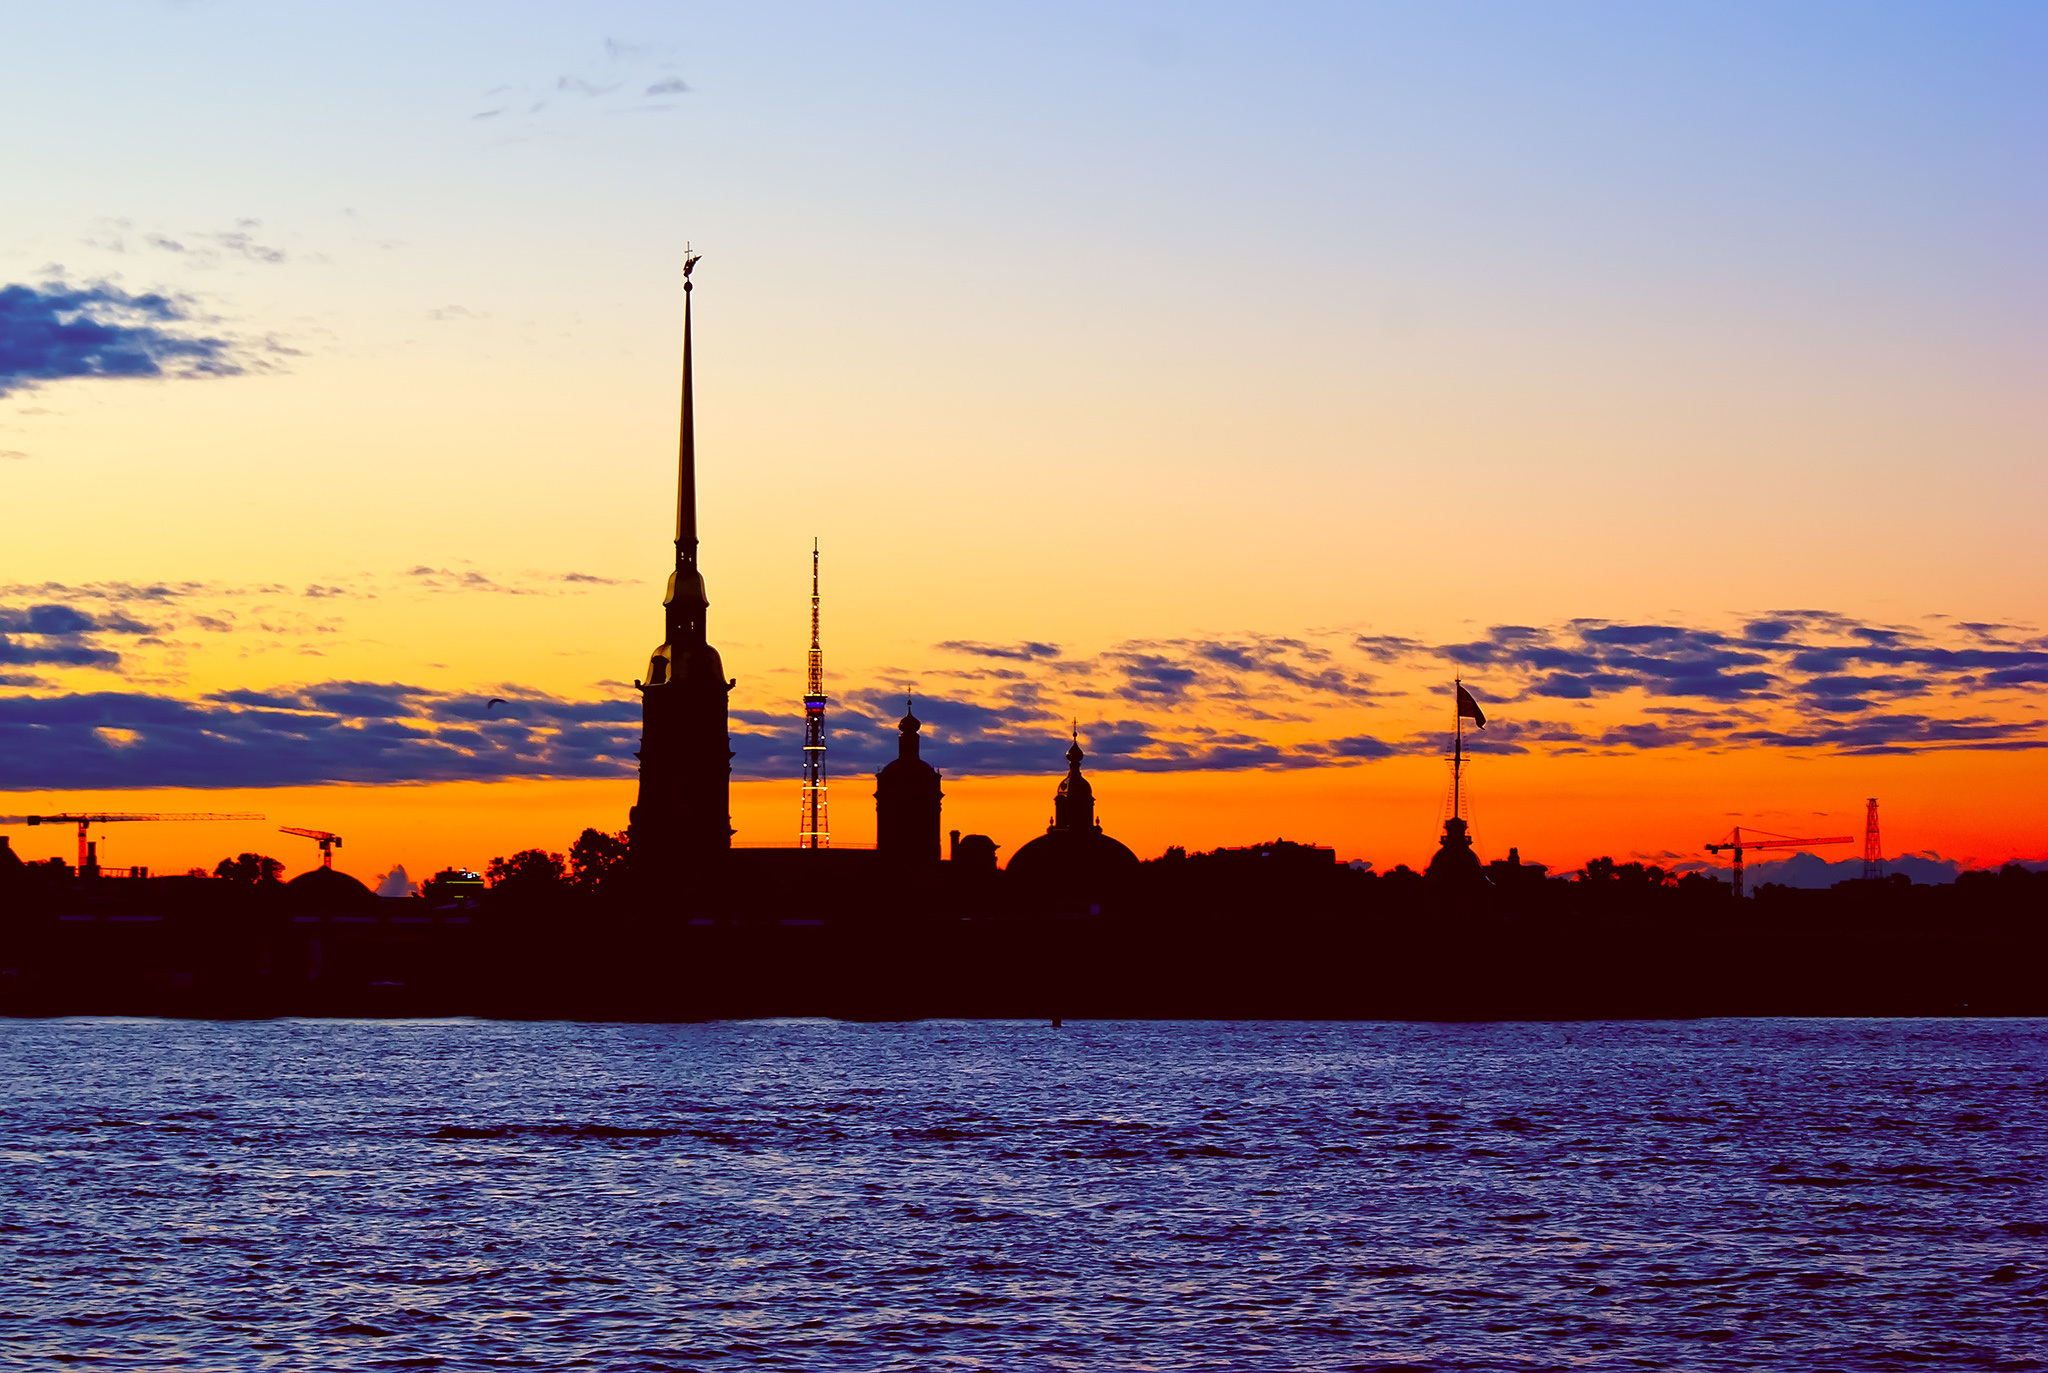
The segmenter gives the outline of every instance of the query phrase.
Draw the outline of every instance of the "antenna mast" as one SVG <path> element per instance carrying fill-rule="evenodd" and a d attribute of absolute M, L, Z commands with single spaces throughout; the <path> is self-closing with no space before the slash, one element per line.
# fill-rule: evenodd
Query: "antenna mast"
<path fill-rule="evenodd" d="M 811 640 L 808 654 L 805 711 L 804 774 L 799 839 L 799 848 L 826 849 L 830 843 L 825 765 L 824 717 L 826 702 L 820 628 L 819 551 L 814 538 L 811 607 Z"/>
<path fill-rule="evenodd" d="M 1880 879 L 1884 874 L 1884 863 L 1880 836 L 1877 798 L 1867 798 L 1862 878 L 1866 880 Z"/>

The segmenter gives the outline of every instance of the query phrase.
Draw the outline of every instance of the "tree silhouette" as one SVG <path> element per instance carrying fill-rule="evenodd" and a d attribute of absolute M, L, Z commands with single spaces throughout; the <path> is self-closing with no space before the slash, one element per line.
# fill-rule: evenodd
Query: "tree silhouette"
<path fill-rule="evenodd" d="M 565 879 L 565 861 L 563 855 L 538 849 L 527 849 L 516 852 L 510 857 L 493 857 L 484 874 L 493 889 L 505 889 L 516 892 L 534 891 L 559 886 Z"/>
<path fill-rule="evenodd" d="M 221 860 L 213 870 L 213 876 L 243 885 L 258 886 L 277 882 L 285 866 L 280 860 L 250 852 L 245 852 L 233 858 Z"/>
<path fill-rule="evenodd" d="M 609 833 L 586 827 L 569 851 L 570 884 L 579 890 L 589 892 L 601 891 L 624 875 L 628 851 L 627 838 L 625 832 Z"/>
<path fill-rule="evenodd" d="M 1655 865 L 1646 866 L 1640 862 L 1618 864 L 1610 857 L 1603 856 L 1586 862 L 1580 873 L 1580 880 L 1587 883 L 1612 883 L 1633 887 L 1663 887 L 1673 880 L 1670 873 Z"/>

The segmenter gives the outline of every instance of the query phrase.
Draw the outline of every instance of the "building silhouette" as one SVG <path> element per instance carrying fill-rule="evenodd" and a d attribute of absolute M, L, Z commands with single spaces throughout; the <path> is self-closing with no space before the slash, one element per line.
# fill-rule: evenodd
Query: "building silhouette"
<path fill-rule="evenodd" d="M 727 697 L 734 683 L 725 676 L 721 659 L 706 637 L 708 599 L 699 566 L 695 492 L 694 409 L 692 362 L 691 272 L 697 257 L 685 259 L 685 303 L 675 560 L 664 600 L 666 639 L 651 655 L 645 680 L 635 683 L 644 698 L 638 798 L 629 820 L 630 860 L 647 896 L 659 892 L 686 904 L 709 894 L 722 874 L 721 862 L 731 843 L 729 794 L 732 751 L 727 726 Z"/>
<path fill-rule="evenodd" d="M 907 701 L 906 714 L 899 723 L 899 755 L 876 773 L 877 850 L 885 861 L 906 866 L 931 867 L 941 862 L 941 826 L 942 804 L 941 774 L 919 756 L 921 723 Z"/>
<path fill-rule="evenodd" d="M 1485 712 L 1460 680 L 1454 679 L 1454 719 L 1450 816 L 1445 822 L 1437 853 L 1433 855 L 1424 873 L 1425 878 L 1440 886 L 1467 886 L 1483 884 L 1486 878 L 1469 833 L 1469 826 L 1462 813 L 1463 727 L 1465 719 L 1472 719 L 1478 729 L 1485 729 Z"/>
<path fill-rule="evenodd" d="M 985 834 L 968 834 L 964 838 L 959 830 L 950 831 L 948 861 L 957 870 L 970 870 L 993 873 L 999 870 L 997 852 L 1000 846 Z"/>
<path fill-rule="evenodd" d="M 1026 843 L 1011 858 L 1004 870 L 1030 905 L 1055 914 L 1099 914 L 1129 888 L 1139 872 L 1139 861 L 1129 848 L 1104 833 L 1097 819 L 1092 785 L 1080 770 L 1085 755 L 1076 735 L 1066 755 L 1069 770 L 1055 793 L 1053 818 L 1046 833 Z"/>
<path fill-rule="evenodd" d="M 1453 816 L 1446 820 L 1437 851 L 1428 864 L 1423 876 L 1433 882 L 1445 884 L 1473 884 L 1485 881 L 1484 870 L 1474 849 L 1467 822 L 1461 817 Z"/>

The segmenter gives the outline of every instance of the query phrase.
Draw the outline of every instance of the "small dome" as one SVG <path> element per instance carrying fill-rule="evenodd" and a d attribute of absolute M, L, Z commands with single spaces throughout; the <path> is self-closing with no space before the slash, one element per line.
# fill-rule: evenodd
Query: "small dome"
<path fill-rule="evenodd" d="M 1120 876 L 1137 871 L 1140 862 L 1128 847 L 1096 828 L 1050 831 L 1026 843 L 1010 858 L 1006 871 L 1029 877 L 1061 877 Z"/>
<path fill-rule="evenodd" d="M 1140 864 L 1134 853 L 1121 843 L 1092 827 L 1084 829 L 1054 829 L 1024 844 L 1005 865 L 1006 874 L 1031 904 L 1055 913 L 1086 913 L 1125 894 L 1140 874 Z"/>
<path fill-rule="evenodd" d="M 359 880 L 332 868 L 320 867 L 301 874 L 285 884 L 286 894 L 297 903 L 328 905 L 353 904 L 376 901 L 375 895 Z"/>
<path fill-rule="evenodd" d="M 1458 816 L 1446 821 L 1438 852 L 1432 856 L 1424 875 L 1439 882 L 1468 883 L 1484 883 L 1485 877 L 1468 832 L 1467 822 Z"/>
<path fill-rule="evenodd" d="M 997 852 L 999 847 L 989 836 L 981 834 L 969 834 L 960 839 L 951 860 L 962 869 L 992 872 L 998 869 Z"/>

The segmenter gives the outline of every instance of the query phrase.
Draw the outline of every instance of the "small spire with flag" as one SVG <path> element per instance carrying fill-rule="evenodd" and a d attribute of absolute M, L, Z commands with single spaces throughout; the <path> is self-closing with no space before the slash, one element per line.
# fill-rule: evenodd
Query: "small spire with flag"
<path fill-rule="evenodd" d="M 1463 721 L 1469 718 L 1482 730 L 1485 726 L 1485 716 L 1475 699 L 1463 686 L 1460 678 L 1454 678 L 1455 701 L 1452 794 L 1452 818 L 1462 820 L 1462 767 L 1463 763 L 1462 730 Z"/>
<path fill-rule="evenodd" d="M 1460 683 L 1455 683 L 1457 717 L 1472 719 L 1477 727 L 1483 729 L 1485 725 L 1485 716 L 1473 697 Z"/>

